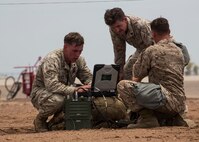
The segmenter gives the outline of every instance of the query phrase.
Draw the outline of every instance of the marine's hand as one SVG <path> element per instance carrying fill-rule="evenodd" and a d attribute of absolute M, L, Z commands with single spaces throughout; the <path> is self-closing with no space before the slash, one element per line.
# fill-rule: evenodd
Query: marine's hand
<path fill-rule="evenodd" d="M 88 91 L 91 87 L 91 85 L 89 83 L 88 85 L 84 85 L 80 86 L 77 88 L 77 92 L 84 92 Z"/>

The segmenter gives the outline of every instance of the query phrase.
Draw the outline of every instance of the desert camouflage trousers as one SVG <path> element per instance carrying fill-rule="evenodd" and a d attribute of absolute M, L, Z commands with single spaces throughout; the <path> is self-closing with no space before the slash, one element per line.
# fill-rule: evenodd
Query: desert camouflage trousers
<path fill-rule="evenodd" d="M 120 97 L 123 101 L 126 106 L 127 107 L 133 112 L 137 112 L 144 108 L 144 103 L 143 105 L 139 104 L 138 103 L 136 99 L 136 94 L 133 93 L 133 89 L 134 85 L 133 81 L 125 80 L 123 80 L 119 82 L 117 86 L 118 94 L 119 92 Z M 183 113 L 186 107 L 184 101 L 183 103 L 179 103 L 177 104 L 176 102 L 169 93 L 164 87 L 161 86 L 160 85 L 162 94 L 159 95 L 165 95 L 166 100 L 163 106 L 158 107 L 155 111 L 163 113 L 171 114 L 172 115 L 178 113 Z M 182 105 L 179 105 L 180 104 Z"/>
<path fill-rule="evenodd" d="M 136 52 L 134 54 L 130 55 L 124 66 L 123 71 L 124 69 L 124 79 L 127 80 L 132 80 L 132 72 L 133 66 L 137 60 L 138 57 L 141 52 L 142 51 L 136 50 Z"/>
<path fill-rule="evenodd" d="M 60 94 L 57 94 L 49 92 L 45 89 L 41 89 L 37 91 L 36 90 L 34 94 L 30 94 L 32 95 L 31 97 L 31 101 L 33 105 L 39 112 L 40 116 L 47 117 L 48 117 L 62 110 L 64 103 L 64 97 L 65 99 L 64 95 Z"/>

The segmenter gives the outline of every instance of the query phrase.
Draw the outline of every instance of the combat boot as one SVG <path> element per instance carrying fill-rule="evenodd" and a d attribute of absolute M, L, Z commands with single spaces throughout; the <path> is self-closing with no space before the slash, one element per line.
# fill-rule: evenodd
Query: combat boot
<path fill-rule="evenodd" d="M 178 114 L 174 117 L 173 118 L 172 126 L 181 126 L 188 127 L 188 124 L 187 123 L 180 114 Z"/>
<path fill-rule="evenodd" d="M 42 117 L 40 116 L 42 115 L 38 114 L 35 119 L 33 123 L 34 123 L 36 133 L 37 132 L 44 132 L 48 131 L 47 124 L 46 119 L 47 121 L 47 117 Z"/>
<path fill-rule="evenodd" d="M 140 118 L 139 116 L 138 120 L 136 124 L 130 124 L 126 127 L 129 129 L 138 128 L 147 128 L 158 127 L 160 126 L 156 117 L 154 114 L 153 110 L 145 109 L 144 109 L 139 112 Z"/>
<path fill-rule="evenodd" d="M 49 120 L 51 121 L 48 122 L 48 129 L 51 130 L 56 130 L 60 129 L 63 130 L 64 128 L 64 124 L 62 128 L 61 129 L 61 125 L 58 124 L 62 124 L 64 121 L 64 112 L 62 111 L 63 112 L 59 112 L 53 115 L 55 116 L 51 117 L 53 118 Z"/>

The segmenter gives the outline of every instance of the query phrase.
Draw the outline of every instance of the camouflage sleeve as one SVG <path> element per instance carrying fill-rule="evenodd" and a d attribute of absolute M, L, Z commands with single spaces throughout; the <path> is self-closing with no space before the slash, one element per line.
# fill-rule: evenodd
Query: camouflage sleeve
<path fill-rule="evenodd" d="M 185 45 L 179 42 L 176 42 L 175 40 L 173 41 L 176 45 L 176 46 L 180 48 L 182 52 L 184 57 L 185 65 L 184 66 L 188 65 L 188 64 L 190 61 L 190 56 L 188 51 Z"/>
<path fill-rule="evenodd" d="M 58 77 L 59 73 L 59 67 L 56 61 L 56 59 L 50 59 L 46 60 L 42 65 L 43 71 L 43 77 L 45 86 L 48 91 L 53 93 L 57 93 L 71 95 L 74 93 L 75 89 L 75 87 L 70 86 L 66 86 L 66 85 L 59 81 Z"/>
<path fill-rule="evenodd" d="M 151 65 L 150 64 L 151 61 L 149 49 L 147 49 L 141 53 L 138 58 L 133 67 L 133 75 L 135 78 L 139 78 L 141 80 L 148 75 L 148 71 L 149 71 Z"/>
<path fill-rule="evenodd" d="M 92 75 L 90 70 L 86 64 L 86 62 L 84 58 L 83 57 L 79 57 L 81 58 L 77 61 L 78 70 L 77 74 L 77 78 L 84 84 L 88 84 L 91 83 L 92 79 Z"/>
<path fill-rule="evenodd" d="M 112 40 L 114 52 L 114 60 L 115 64 L 117 64 L 121 66 L 121 69 L 123 69 L 123 65 L 124 67 L 126 56 L 125 58 L 126 54 L 125 56 L 126 52 L 126 44 L 125 40 L 123 40 L 120 38 L 114 33 L 112 33 L 114 32 L 110 30 L 110 32 Z"/>

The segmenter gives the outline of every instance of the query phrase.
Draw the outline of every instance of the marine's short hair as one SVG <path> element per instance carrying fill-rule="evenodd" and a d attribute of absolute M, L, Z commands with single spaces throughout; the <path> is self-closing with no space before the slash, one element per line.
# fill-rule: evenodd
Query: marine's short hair
<path fill-rule="evenodd" d="M 78 46 L 79 46 L 84 44 L 84 39 L 79 33 L 75 32 L 71 32 L 67 34 L 64 38 L 64 43 L 67 44 L 71 44 L 69 45 L 76 44 Z"/>
<path fill-rule="evenodd" d="M 120 21 L 123 20 L 124 16 L 125 18 L 125 15 L 122 9 L 117 7 L 115 8 L 106 10 L 106 13 L 105 11 L 104 17 L 105 23 L 109 26 L 113 25 L 116 21 Z"/>
<path fill-rule="evenodd" d="M 155 19 L 150 23 L 151 29 L 151 30 L 156 32 L 160 34 L 170 33 L 169 23 L 167 19 L 162 17 L 160 17 Z"/>

